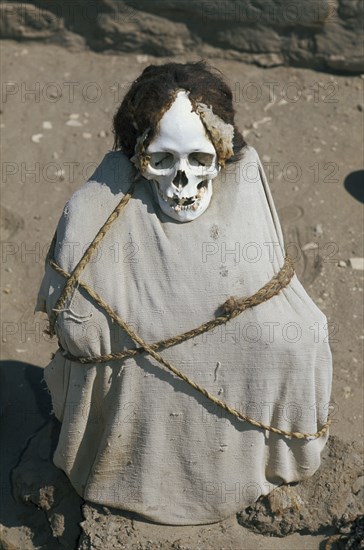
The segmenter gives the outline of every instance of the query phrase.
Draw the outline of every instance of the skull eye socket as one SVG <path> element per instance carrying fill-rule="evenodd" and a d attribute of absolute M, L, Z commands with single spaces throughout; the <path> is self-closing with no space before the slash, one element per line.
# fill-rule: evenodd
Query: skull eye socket
<path fill-rule="evenodd" d="M 192 152 L 188 157 L 189 164 L 192 166 L 211 166 L 212 163 L 214 159 L 214 155 L 209 153 L 199 152 Z"/>
<path fill-rule="evenodd" d="M 156 152 L 158 153 L 153 153 L 149 154 L 151 158 L 150 163 L 150 164 L 153 168 L 160 169 L 167 169 L 172 167 L 175 163 L 174 157 L 171 153 L 165 152 Z"/>

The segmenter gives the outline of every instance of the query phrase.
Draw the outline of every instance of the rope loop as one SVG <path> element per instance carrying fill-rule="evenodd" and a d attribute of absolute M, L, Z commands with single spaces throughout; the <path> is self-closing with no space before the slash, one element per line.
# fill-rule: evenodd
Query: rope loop
<path fill-rule="evenodd" d="M 81 364 L 110 362 L 123 360 L 141 353 L 145 353 L 153 357 L 156 361 L 210 400 L 236 418 L 246 422 L 257 428 L 288 438 L 312 440 L 324 436 L 327 432 L 332 421 L 328 418 L 325 424 L 316 433 L 292 432 L 267 425 L 243 414 L 223 401 L 189 378 L 161 355 L 159 351 L 181 343 L 211 330 L 220 325 L 225 324 L 249 308 L 254 307 L 270 299 L 280 293 L 290 282 L 295 273 L 292 259 L 286 254 L 283 266 L 275 276 L 252 296 L 239 298 L 231 297 L 220 307 L 222 314 L 192 330 L 158 342 L 149 344 L 142 339 L 104 300 L 93 288 L 83 282 L 79 278 L 100 242 L 131 198 L 135 188 L 134 182 L 98 232 L 71 274 L 62 269 L 52 258 L 55 245 L 55 238 L 53 239 L 48 256 L 48 262 L 52 268 L 66 279 L 66 284 L 51 314 L 48 334 L 54 335 L 57 315 L 63 310 L 68 297 L 76 285 L 84 289 L 92 300 L 102 308 L 126 333 L 135 343 L 138 347 L 120 352 L 96 357 L 75 357 L 60 347 L 64 357 L 70 360 Z"/>

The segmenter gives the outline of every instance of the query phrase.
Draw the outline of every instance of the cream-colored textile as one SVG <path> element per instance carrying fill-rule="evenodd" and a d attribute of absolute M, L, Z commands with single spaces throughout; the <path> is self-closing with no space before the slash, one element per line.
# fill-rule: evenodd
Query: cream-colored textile
<path fill-rule="evenodd" d="M 266 432 L 230 416 L 146 355 L 105 364 L 81 364 L 65 359 L 59 350 L 44 372 L 52 397 L 54 413 L 63 424 L 53 463 L 66 472 L 76 490 L 87 500 L 135 512 L 160 523 L 185 525 L 215 522 L 237 512 L 282 483 L 305 479 L 316 472 L 327 436 L 311 441 L 290 439 Z M 134 195 L 107 234 L 80 278 L 91 286 L 149 343 L 189 330 L 214 317 L 219 306 L 231 295 L 239 297 L 253 294 L 280 270 L 284 257 L 282 233 L 261 163 L 255 150 L 248 146 L 241 161 L 226 167 L 215 180 L 212 201 L 206 212 L 191 223 L 179 223 L 165 216 L 154 203 L 150 182 L 139 177 Z M 289 286 L 267 302 L 244 312 L 221 328 L 160 352 L 185 374 L 234 407 L 263 422 L 290 431 L 316 432 L 326 420 L 331 389 L 331 354 L 327 340 L 326 319 L 294 276 Z M 135 173 L 128 159 L 119 151 L 107 154 L 90 181 L 77 191 L 66 205 L 57 229 L 56 262 L 70 273 L 86 248 L 126 191 Z M 96 356 L 135 346 L 80 287 L 72 295 L 57 320 L 57 334 L 63 348 L 76 356 Z M 47 266 L 36 308 L 50 314 L 66 281 Z"/>

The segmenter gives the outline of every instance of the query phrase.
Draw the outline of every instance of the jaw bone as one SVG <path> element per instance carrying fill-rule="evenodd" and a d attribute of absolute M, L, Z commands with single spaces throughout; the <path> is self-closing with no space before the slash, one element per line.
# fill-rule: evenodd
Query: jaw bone
<path fill-rule="evenodd" d="M 196 195 L 188 197 L 180 197 L 177 195 L 172 196 L 174 197 L 169 197 L 163 193 L 157 180 L 153 180 L 158 190 L 158 194 L 162 200 L 166 202 L 174 211 L 178 212 L 182 210 L 197 210 L 204 195 L 208 184 L 207 180 L 202 181 L 198 186 L 199 189 Z"/>

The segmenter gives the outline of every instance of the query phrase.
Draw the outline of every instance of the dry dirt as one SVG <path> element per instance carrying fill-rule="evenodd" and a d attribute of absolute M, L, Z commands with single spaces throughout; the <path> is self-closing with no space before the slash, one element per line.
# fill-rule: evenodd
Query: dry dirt
<path fill-rule="evenodd" d="M 42 383 L 42 370 L 58 345 L 43 334 L 46 323 L 43 315 L 33 315 L 36 296 L 42 275 L 45 255 L 65 202 L 84 182 L 112 145 L 111 119 L 129 83 L 150 63 L 163 63 L 166 59 L 134 55 L 105 55 L 88 52 L 71 52 L 56 46 L 6 41 L 1 46 L 3 77 L 1 116 L 2 144 L 1 202 L 2 206 L 2 263 L 1 296 L 2 352 L 0 367 L 2 431 L 1 458 L 1 522 L 0 549 L 64 548 L 63 543 L 51 534 L 63 531 L 60 516 L 51 527 L 42 506 L 11 495 L 15 467 L 26 459 L 20 457 L 30 437 L 41 428 L 47 433 L 50 408 L 49 397 Z M 339 437 L 342 453 L 352 441 L 361 446 L 363 439 L 362 345 L 363 270 L 352 268 L 349 259 L 364 256 L 361 237 L 363 227 L 362 202 L 363 158 L 363 78 L 340 76 L 284 67 L 264 69 L 232 61 L 209 59 L 211 64 L 221 69 L 233 89 L 238 124 L 249 143 L 256 148 L 265 166 L 284 230 L 288 249 L 297 256 L 296 269 L 306 290 L 328 317 L 334 362 L 332 405 L 333 424 L 331 434 Z M 123 537 L 116 547 L 102 539 L 103 548 L 205 548 L 289 550 L 296 548 L 313 549 L 324 548 L 324 542 L 334 529 L 314 534 L 293 533 L 283 538 L 263 536 L 243 526 L 233 517 L 221 523 L 207 526 L 175 528 L 150 524 L 139 519 L 124 518 Z M 105 534 L 105 525 L 113 525 L 112 518 L 103 523 L 99 517 L 110 512 L 84 507 L 85 526 L 81 548 L 99 547 L 83 541 L 90 526 L 100 524 L 100 533 Z M 37 447 L 41 460 L 48 461 L 49 442 L 38 436 Z M 350 469 L 350 461 L 343 455 L 341 460 Z"/>

